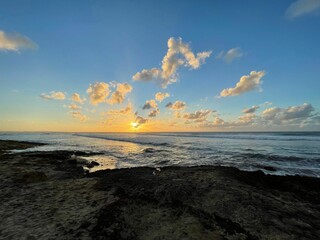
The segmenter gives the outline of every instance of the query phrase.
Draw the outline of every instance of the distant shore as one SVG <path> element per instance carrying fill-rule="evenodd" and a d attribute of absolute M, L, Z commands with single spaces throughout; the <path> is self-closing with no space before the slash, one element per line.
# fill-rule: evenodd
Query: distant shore
<path fill-rule="evenodd" d="M 7 153 L 13 149 L 24 149 L 40 145 L 36 143 L 9 141 L 0 141 L 0 214 L 2 221 L 0 225 L 0 239 L 204 239 L 317 239 L 320 234 L 320 178 L 293 176 L 279 176 L 265 175 L 262 171 L 250 172 L 241 171 L 235 168 L 206 166 L 192 167 L 139 168 L 108 170 L 89 173 L 83 169 L 94 167 L 97 163 L 82 160 L 80 156 L 87 156 L 91 153 L 64 151 Z"/>

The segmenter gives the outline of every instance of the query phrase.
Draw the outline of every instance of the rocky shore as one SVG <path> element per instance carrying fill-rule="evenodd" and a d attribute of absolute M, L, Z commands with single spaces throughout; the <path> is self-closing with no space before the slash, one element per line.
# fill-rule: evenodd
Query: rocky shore
<path fill-rule="evenodd" d="M 34 143 L 7 141 L 0 141 L 0 214 L 1 218 L 0 231 L 0 239 L 175 239 L 320 239 L 320 179 L 296 176 L 278 176 L 266 175 L 262 172 L 245 172 L 234 168 L 202 166 L 198 167 L 167 167 L 159 169 L 147 168 L 121 169 L 100 171 L 89 173 L 83 169 L 94 167 L 95 163 L 79 160 L 83 156 L 90 156 L 90 153 L 61 151 L 49 152 L 25 152 L 10 154 L 8 150 L 29 148 L 40 144 Z"/>

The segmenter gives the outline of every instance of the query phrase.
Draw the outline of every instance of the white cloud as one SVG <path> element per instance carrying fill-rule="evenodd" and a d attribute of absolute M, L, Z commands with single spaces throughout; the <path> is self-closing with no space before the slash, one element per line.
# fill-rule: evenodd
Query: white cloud
<path fill-rule="evenodd" d="M 79 94 L 77 93 L 73 93 L 71 97 L 71 100 L 75 102 L 81 103 L 81 104 L 85 102 L 85 98 L 81 98 Z"/>
<path fill-rule="evenodd" d="M 166 107 L 172 110 L 177 111 L 185 109 L 186 105 L 186 103 L 181 101 L 177 101 L 173 103 L 169 102 L 170 103 L 166 104 Z"/>
<path fill-rule="evenodd" d="M 78 111 L 74 111 L 73 113 L 72 111 L 72 117 L 79 120 L 83 122 L 87 120 L 88 118 L 87 116 Z"/>
<path fill-rule="evenodd" d="M 233 48 L 228 50 L 226 53 L 223 51 L 219 53 L 217 57 L 218 59 L 222 59 L 227 62 L 230 63 L 237 58 L 241 58 L 243 55 L 243 54 L 240 48 L 238 46 L 237 48 Z"/>
<path fill-rule="evenodd" d="M 165 89 L 168 85 L 177 81 L 177 71 L 179 67 L 183 65 L 192 69 L 198 69 L 201 64 L 205 63 L 205 59 L 211 56 L 212 51 L 210 51 L 194 54 L 188 44 L 183 42 L 181 38 L 175 39 L 172 36 L 168 41 L 168 50 L 162 61 L 161 69 L 157 68 L 148 69 L 144 69 L 140 72 L 137 72 L 132 78 L 133 80 L 138 81 L 145 81 L 143 82 L 154 80 L 160 83 L 161 87 Z"/>
<path fill-rule="evenodd" d="M 0 31 L 0 50 L 9 51 L 18 51 L 24 49 L 36 49 L 37 47 L 37 45 L 31 40 L 25 36 L 18 34 L 19 33 L 8 34 L 3 31 Z"/>
<path fill-rule="evenodd" d="M 148 115 L 148 117 L 156 117 L 160 112 L 161 111 L 157 108 L 152 110 L 151 110 Z"/>
<path fill-rule="evenodd" d="M 251 106 L 253 107 L 243 109 L 243 111 L 241 112 L 246 113 L 252 113 L 256 112 L 257 109 L 259 109 L 259 106 Z"/>
<path fill-rule="evenodd" d="M 73 110 L 77 110 L 81 109 L 81 107 L 75 104 L 70 104 L 68 107 Z"/>
<path fill-rule="evenodd" d="M 124 102 L 126 95 L 132 91 L 132 86 L 127 83 L 117 83 L 116 86 L 117 86 L 116 91 L 112 93 L 110 97 L 107 101 L 110 104 L 120 104 Z"/>
<path fill-rule="evenodd" d="M 319 12 L 320 8 L 320 0 L 298 0 L 294 2 L 293 2 L 286 11 L 286 17 L 291 18 L 291 19 L 297 17 L 305 15 L 310 14 L 317 12 Z"/>
<path fill-rule="evenodd" d="M 261 78 L 265 75 L 265 72 L 263 71 L 255 72 L 257 71 L 251 71 L 249 75 L 242 76 L 239 81 L 234 88 L 230 88 L 222 90 L 220 94 L 220 97 L 234 96 L 239 95 L 246 92 L 255 90 L 256 89 L 260 89 L 260 85 L 262 84 Z"/>
<path fill-rule="evenodd" d="M 57 92 L 53 91 L 49 93 L 50 94 L 43 93 L 39 96 L 42 98 L 48 100 L 63 100 L 67 97 L 66 96 L 63 92 Z"/>
<path fill-rule="evenodd" d="M 158 106 L 155 100 L 151 99 L 153 100 L 147 100 L 145 104 L 143 105 L 142 109 L 145 109 L 143 110 L 148 109 L 153 109 L 158 107 Z"/>
<path fill-rule="evenodd" d="M 105 102 L 110 93 L 109 85 L 107 83 L 103 82 L 97 82 L 93 84 L 90 84 L 89 88 L 87 90 L 88 96 L 89 94 L 90 103 L 93 105 L 97 105 L 98 103 Z"/>
<path fill-rule="evenodd" d="M 155 98 L 158 102 L 162 102 L 164 99 L 169 97 L 171 95 L 168 93 L 159 92 L 155 94 Z"/>

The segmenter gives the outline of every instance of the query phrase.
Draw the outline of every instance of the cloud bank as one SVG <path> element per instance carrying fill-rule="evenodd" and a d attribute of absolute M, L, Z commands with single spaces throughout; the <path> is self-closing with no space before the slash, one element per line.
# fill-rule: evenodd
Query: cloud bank
<path fill-rule="evenodd" d="M 161 69 L 157 68 L 148 69 L 144 69 L 140 72 L 138 72 L 131 78 L 136 81 L 141 81 L 145 82 L 153 80 L 159 82 L 162 88 L 166 88 L 168 85 L 173 83 L 177 81 L 177 71 L 180 66 L 184 66 L 193 69 L 198 69 L 201 65 L 205 63 L 206 58 L 210 57 L 211 51 L 202 52 L 194 54 L 188 44 L 183 42 L 181 38 L 175 39 L 172 36 L 168 41 L 168 50 L 162 61 Z"/>

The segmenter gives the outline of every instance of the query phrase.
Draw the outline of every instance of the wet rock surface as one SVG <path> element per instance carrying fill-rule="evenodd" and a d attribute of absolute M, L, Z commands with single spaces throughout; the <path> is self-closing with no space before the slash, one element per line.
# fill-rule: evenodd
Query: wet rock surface
<path fill-rule="evenodd" d="M 0 239 L 319 239 L 320 233 L 320 179 L 295 176 L 278 176 L 266 175 L 262 172 L 245 172 L 234 168 L 201 166 L 197 167 L 166 167 L 156 171 L 152 168 L 117 169 L 101 171 L 85 174 L 79 162 L 72 162 L 72 155 L 84 156 L 88 153 L 62 151 L 54 152 L 33 152 L 6 154 L 7 150 L 20 148 L 19 142 L 0 141 L 0 198 L 2 203 L 0 207 L 1 222 L 0 227 Z M 37 145 L 30 143 L 21 143 L 21 149 Z"/>

